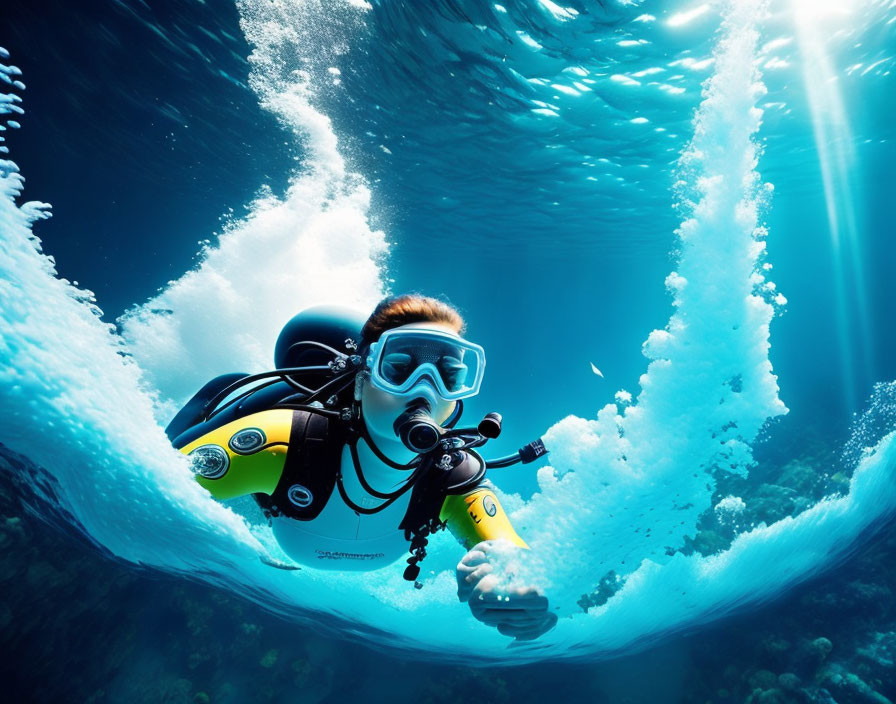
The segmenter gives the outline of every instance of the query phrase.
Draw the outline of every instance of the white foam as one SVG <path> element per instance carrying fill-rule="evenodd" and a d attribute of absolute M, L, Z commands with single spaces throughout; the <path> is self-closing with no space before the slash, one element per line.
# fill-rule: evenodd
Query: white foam
<path fill-rule="evenodd" d="M 729 495 L 718 502 L 713 510 L 721 517 L 727 520 L 745 511 L 746 505 L 742 498 L 733 495 Z"/>
<path fill-rule="evenodd" d="M 757 149 L 754 139 L 762 115 L 755 105 L 765 91 L 752 66 L 757 38 L 755 26 L 759 3 L 733 4 L 722 40 L 716 52 L 717 72 L 704 88 L 704 98 L 695 120 L 695 136 L 681 159 L 680 199 L 689 215 L 678 230 L 681 254 L 678 269 L 666 279 L 676 310 L 665 329 L 652 332 L 643 348 L 651 361 L 636 402 L 619 414 L 614 404 L 604 407 L 592 421 L 570 417 L 553 426 L 546 436 L 553 466 L 539 471 L 540 493 L 514 515 L 533 547 L 533 579 L 548 579 L 571 601 L 589 581 L 593 588 L 607 572 L 629 573 L 645 559 L 665 562 L 667 549 L 680 547 L 686 535 L 693 535 L 698 517 L 710 507 L 715 474 L 720 470 L 744 474 L 752 463 L 750 444 L 767 419 L 785 412 L 768 358 L 771 306 L 762 296 L 763 275 L 758 267 L 763 234 L 757 219 L 765 191 L 756 172 Z M 557 544 L 568 557 L 556 565 Z M 543 524 L 543 516 L 553 516 L 548 529 Z"/>
<path fill-rule="evenodd" d="M 226 227 L 215 246 L 206 246 L 199 266 L 168 286 L 158 296 L 128 312 L 122 319 L 123 334 L 131 352 L 154 387 L 166 398 L 181 402 L 212 377 L 230 371 L 262 371 L 273 367 L 272 350 L 281 325 L 302 308 L 319 303 L 342 304 L 369 310 L 385 292 L 378 263 L 388 250 L 383 232 L 371 230 L 366 218 L 371 194 L 361 178 L 347 172 L 329 119 L 313 107 L 311 77 L 307 71 L 291 71 L 286 53 L 302 39 L 296 29 L 295 14 L 302 4 L 242 4 L 242 28 L 253 45 L 251 82 L 265 107 L 277 114 L 286 129 L 300 140 L 308 156 L 283 198 L 263 194 L 251 207 L 247 217 Z"/>

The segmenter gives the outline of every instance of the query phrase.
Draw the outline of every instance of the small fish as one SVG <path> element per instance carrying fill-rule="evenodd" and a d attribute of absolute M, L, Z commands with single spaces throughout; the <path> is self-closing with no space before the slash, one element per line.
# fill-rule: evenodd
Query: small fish
<path fill-rule="evenodd" d="M 261 562 L 265 564 L 278 569 L 290 571 L 301 570 L 301 567 L 293 564 L 289 564 L 271 557 L 265 556 L 259 556 Z"/>
<path fill-rule="evenodd" d="M 592 363 L 591 364 L 591 368 L 594 374 L 601 377 L 602 378 L 604 377 L 603 373 Z"/>

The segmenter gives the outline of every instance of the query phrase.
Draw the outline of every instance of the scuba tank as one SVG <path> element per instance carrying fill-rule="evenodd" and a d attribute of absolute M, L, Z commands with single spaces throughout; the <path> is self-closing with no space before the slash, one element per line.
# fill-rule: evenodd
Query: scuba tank
<path fill-rule="evenodd" d="M 316 306 L 304 310 L 288 321 L 278 336 L 274 352 L 275 370 L 261 374 L 230 373 L 218 376 L 200 389 L 171 420 L 165 431 L 174 446 L 179 449 L 196 439 L 227 423 L 283 403 L 327 403 L 331 407 L 351 406 L 353 384 L 341 389 L 338 384 L 326 389 L 328 384 L 343 373 L 350 371 L 348 361 L 343 369 L 338 369 L 338 354 L 350 358 L 355 354 L 366 316 L 352 309 L 334 306 Z M 331 392 L 324 398 L 318 398 L 322 388 Z M 226 398 L 240 392 L 235 398 Z"/>

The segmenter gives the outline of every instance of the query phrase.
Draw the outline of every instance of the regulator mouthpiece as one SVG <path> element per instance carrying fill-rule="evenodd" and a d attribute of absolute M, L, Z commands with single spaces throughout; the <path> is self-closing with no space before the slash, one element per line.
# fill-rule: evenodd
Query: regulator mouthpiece
<path fill-rule="evenodd" d="M 434 449 L 440 441 L 443 431 L 436 421 L 432 419 L 430 403 L 423 399 L 419 399 L 409 405 L 408 410 L 397 419 L 394 426 L 395 432 L 408 449 L 418 454 L 424 454 Z"/>

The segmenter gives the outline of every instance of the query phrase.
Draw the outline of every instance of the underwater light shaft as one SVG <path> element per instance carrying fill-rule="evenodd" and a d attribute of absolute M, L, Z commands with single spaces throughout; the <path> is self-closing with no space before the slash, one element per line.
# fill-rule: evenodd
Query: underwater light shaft
<path fill-rule="evenodd" d="M 855 411 L 857 407 L 854 388 L 868 388 L 872 380 L 867 376 L 874 367 L 872 356 L 873 347 L 864 260 L 866 256 L 859 230 L 856 193 L 862 190 L 856 183 L 858 169 L 853 145 L 854 141 L 838 78 L 827 49 L 825 37 L 833 30 L 832 21 L 848 23 L 857 8 L 848 4 L 830 2 L 812 3 L 807 0 L 793 0 L 793 16 L 796 35 L 802 59 L 802 72 L 807 94 L 825 198 L 834 276 L 835 300 L 835 318 L 842 362 L 842 373 L 849 382 L 843 385 L 847 408 Z"/>

